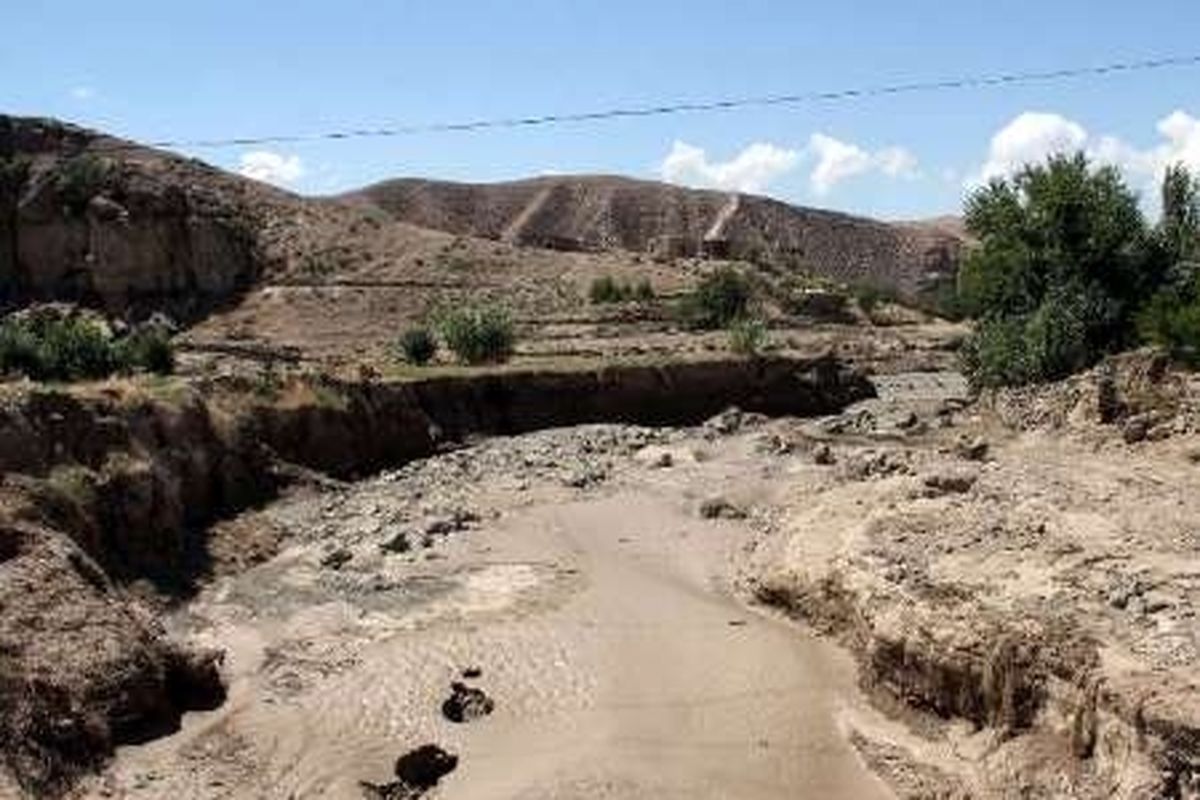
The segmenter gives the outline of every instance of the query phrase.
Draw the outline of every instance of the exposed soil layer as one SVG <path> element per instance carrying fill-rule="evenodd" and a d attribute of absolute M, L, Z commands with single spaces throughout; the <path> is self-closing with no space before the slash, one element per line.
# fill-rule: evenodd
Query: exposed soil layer
<path fill-rule="evenodd" d="M 1198 788 L 1200 709 L 1196 670 L 1200 657 L 1195 530 L 1200 474 L 1188 456 L 1197 445 L 1197 383 L 1136 355 L 1057 386 L 999 394 L 974 407 L 932 400 L 895 413 L 884 399 L 853 410 L 819 430 L 830 442 L 828 465 L 796 482 L 770 529 L 757 595 L 836 636 L 858 655 L 862 684 L 892 708 L 923 711 L 925 737 L 914 737 L 897 750 L 895 735 L 863 730 L 863 754 L 896 772 L 898 785 L 924 787 L 907 796 L 926 797 L 931 776 L 944 775 L 946 796 L 1007 797 L 1191 797 Z M 1126 431 L 1137 420 L 1143 435 L 1131 440 Z"/>
<path fill-rule="evenodd" d="M 4 526 L 0 541 L 0 682 L 7 710 L 0 727 L 11 772 L 29 789 L 52 794 L 109 757 L 115 744 L 141 740 L 178 726 L 182 711 L 214 704 L 223 694 L 215 655 L 183 648 L 164 636 L 150 612 L 129 594 L 132 587 L 151 599 L 185 595 L 226 566 L 240 569 L 273 556 L 281 540 L 270 527 L 207 526 L 216 519 L 269 499 L 290 479 L 323 480 L 304 469 L 351 477 L 421 457 L 473 435 L 527 431 L 546 426 L 628 417 L 649 423 L 690 422 L 736 402 L 772 413 L 827 413 L 874 392 L 869 382 L 829 357 L 804 361 L 772 360 L 687 363 L 571 373 L 513 373 L 443 378 L 411 383 L 359 384 L 299 380 L 264 389 L 224 382 L 198 388 L 167 382 L 115 382 L 65 391 L 10 385 L 0 419 L 0 512 Z M 324 563 L 337 570 L 344 560 L 333 553 Z"/>

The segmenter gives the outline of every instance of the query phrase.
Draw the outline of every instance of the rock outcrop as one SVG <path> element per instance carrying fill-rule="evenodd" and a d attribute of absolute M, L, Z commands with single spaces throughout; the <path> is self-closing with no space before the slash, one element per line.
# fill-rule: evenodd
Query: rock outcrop
<path fill-rule="evenodd" d="M 220 172 L 211 167 L 57 122 L 0 116 L 0 300 L 46 299 L 79 301 L 121 313 L 169 309 L 183 315 L 192 315 L 224 301 L 250 286 L 261 273 L 263 264 L 258 239 L 263 199 L 286 205 L 288 196 Z"/>

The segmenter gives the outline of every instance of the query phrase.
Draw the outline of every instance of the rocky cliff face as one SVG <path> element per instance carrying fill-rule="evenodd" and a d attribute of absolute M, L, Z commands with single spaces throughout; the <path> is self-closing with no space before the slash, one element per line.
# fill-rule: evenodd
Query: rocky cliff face
<path fill-rule="evenodd" d="M 244 182 L 202 165 L 51 121 L 0 117 L 0 296 L 9 300 L 62 299 L 81 301 L 115 312 L 168 308 L 186 316 L 224 300 L 250 284 L 262 270 L 255 232 L 256 217 Z"/>

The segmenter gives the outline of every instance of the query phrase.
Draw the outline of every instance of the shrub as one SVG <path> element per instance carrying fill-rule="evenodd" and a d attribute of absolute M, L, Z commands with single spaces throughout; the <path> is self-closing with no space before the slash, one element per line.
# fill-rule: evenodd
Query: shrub
<path fill-rule="evenodd" d="M 21 317 L 11 317 L 0 324 L 0 373 L 21 373 L 35 380 L 50 381 L 67 381 L 104 378 L 118 372 L 132 372 L 138 370 L 166 374 L 174 369 L 173 351 L 167 333 L 155 330 L 141 330 L 122 338 L 115 338 L 103 325 L 83 318 L 29 315 Z"/>
<path fill-rule="evenodd" d="M 852 292 L 861 310 L 869 316 L 879 304 L 887 302 L 892 303 L 896 302 L 897 296 L 894 290 L 871 283 L 864 282 L 852 286 Z"/>
<path fill-rule="evenodd" d="M 729 267 L 722 267 L 704 278 L 694 290 L 682 300 L 679 311 L 681 319 L 691 328 L 709 330 L 727 327 L 733 322 L 746 316 L 750 309 L 753 293 L 749 280 L 739 272 Z"/>
<path fill-rule="evenodd" d="M 116 342 L 116 361 L 122 371 L 129 372 L 139 369 L 153 374 L 166 375 L 173 373 L 175 368 L 175 356 L 169 333 L 160 328 L 146 328 L 134 332 Z"/>
<path fill-rule="evenodd" d="M 73 213 L 82 213 L 92 199 L 106 187 L 110 173 L 109 164 L 102 159 L 92 154 L 84 154 L 68 160 L 61 166 L 56 183 L 58 192 L 66 208 Z"/>
<path fill-rule="evenodd" d="M 982 320 L 965 344 L 961 355 L 965 372 L 976 388 L 1019 385 L 1062 378 L 1086 366 L 1093 355 L 1087 339 L 1087 320 L 1086 300 L 1077 293 L 1064 291 L 1055 294 L 1031 314 L 1020 317 L 999 317 Z"/>
<path fill-rule="evenodd" d="M 655 299 L 655 293 L 648 279 L 643 278 L 636 284 L 622 283 L 609 276 L 603 276 L 592 281 L 589 291 L 590 301 L 594 304 L 622 303 L 631 301 L 646 302 Z"/>
<path fill-rule="evenodd" d="M 403 332 L 396 343 L 396 347 L 402 358 L 410 364 L 419 365 L 427 364 L 435 355 L 437 347 L 433 334 L 426 327 L 414 327 Z"/>
<path fill-rule="evenodd" d="M 960 355 L 963 370 L 969 378 L 972 386 L 979 388 L 1022 384 L 1028 382 L 1023 338 L 1024 320 L 1016 318 L 996 318 L 981 321 L 974 332 L 964 343 Z"/>
<path fill-rule="evenodd" d="M 626 288 L 620 284 L 612 276 L 603 276 L 592 281 L 589 292 L 590 301 L 594 304 L 620 303 L 627 299 Z"/>
<path fill-rule="evenodd" d="M 444 343 L 464 364 L 500 363 L 506 361 L 512 354 L 515 343 L 515 329 L 510 317 L 505 311 L 493 308 L 470 307 L 446 312 L 439 316 L 437 327 Z"/>
<path fill-rule="evenodd" d="M 1176 359 L 1192 366 L 1200 366 L 1200 264 L 1182 264 L 1177 269 L 1174 281 L 1155 295 L 1140 312 L 1137 320 L 1139 332 L 1144 340 L 1164 348 Z"/>
<path fill-rule="evenodd" d="M 742 318 L 734 321 L 729 328 L 729 340 L 730 348 L 733 352 L 744 356 L 753 357 L 760 354 L 766 342 L 767 328 L 762 320 L 751 318 Z"/>

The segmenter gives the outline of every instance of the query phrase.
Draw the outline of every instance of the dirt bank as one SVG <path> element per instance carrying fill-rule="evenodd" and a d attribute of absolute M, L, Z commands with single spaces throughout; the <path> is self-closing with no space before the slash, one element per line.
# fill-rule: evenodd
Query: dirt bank
<path fill-rule="evenodd" d="M 1197 445 L 1195 382 L 1135 357 L 1056 386 L 998 396 L 975 408 L 936 398 L 897 411 L 885 397 L 809 431 L 829 441 L 826 464 L 799 475 L 766 539 L 758 595 L 845 641 L 858 658 L 862 683 L 914 725 L 906 734 L 863 725 L 860 744 L 867 755 L 886 753 L 897 785 L 906 796 L 925 797 L 935 790 L 977 797 L 1195 797 L 1200 756 L 1200 712 L 1195 671 L 1200 658 L 1196 542 L 1192 523 L 1200 509 L 1200 475 L 1191 456 Z"/>
<path fill-rule="evenodd" d="M 114 745 L 177 727 L 182 712 L 214 701 L 221 693 L 214 657 L 173 645 L 132 591 L 156 605 L 165 596 L 188 596 L 200 580 L 271 557 L 278 544 L 270 530 L 214 541 L 206 526 L 217 519 L 270 499 L 284 483 L 310 469 L 348 477 L 422 457 L 472 435 L 523 431 L 550 425 L 625 418 L 653 423 L 694 421 L 733 402 L 770 412 L 825 413 L 871 393 L 870 384 L 829 357 L 804 361 L 775 360 L 710 362 L 617 368 L 579 373 L 511 373 L 434 379 L 402 384 L 355 384 L 299 380 L 264 387 L 225 382 L 200 387 L 173 383 L 113 383 L 67 391 L 10 385 L 0 420 L 0 512 L 7 534 L 0 571 L 0 601 L 7 623 L 0 638 L 0 675 L 9 713 L 0 719 L 9 769 L 30 789 L 54 792 L 106 758 Z M 63 724 L 77 734 L 33 733 L 36 728 Z"/>

